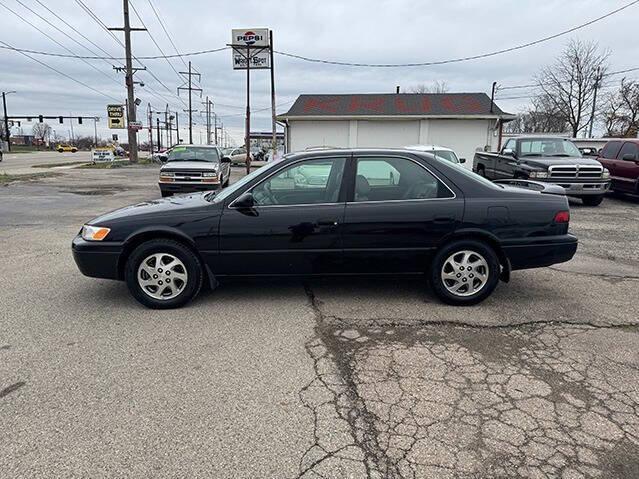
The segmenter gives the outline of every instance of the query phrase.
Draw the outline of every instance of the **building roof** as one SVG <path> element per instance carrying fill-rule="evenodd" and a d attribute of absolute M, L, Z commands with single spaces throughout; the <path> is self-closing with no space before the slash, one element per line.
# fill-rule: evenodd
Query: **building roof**
<path fill-rule="evenodd" d="M 338 94 L 300 95 L 286 114 L 278 115 L 280 119 L 342 118 L 355 117 L 446 117 L 455 118 L 466 117 L 511 119 L 515 116 L 503 111 L 493 102 L 493 112 L 490 111 L 491 99 L 484 93 L 464 93 L 422 94 Z"/>

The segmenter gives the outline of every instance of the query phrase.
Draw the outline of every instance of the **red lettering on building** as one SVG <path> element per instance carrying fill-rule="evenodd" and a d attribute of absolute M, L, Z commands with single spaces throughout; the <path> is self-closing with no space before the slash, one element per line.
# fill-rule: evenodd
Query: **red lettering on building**
<path fill-rule="evenodd" d="M 304 112 L 307 113 L 313 112 L 318 110 L 331 113 L 338 113 L 338 98 L 329 98 L 325 99 L 315 98 L 310 98 L 305 101 L 303 108 Z"/>
<path fill-rule="evenodd" d="M 447 96 L 442 99 L 441 102 L 442 109 L 450 113 L 460 113 L 467 114 L 482 113 L 482 107 L 480 102 L 476 98 L 469 96 L 465 96 Z"/>
<path fill-rule="evenodd" d="M 384 113 L 384 98 L 380 97 L 373 99 L 362 99 L 357 97 L 353 97 L 350 102 L 348 109 L 348 113 L 372 112 Z"/>

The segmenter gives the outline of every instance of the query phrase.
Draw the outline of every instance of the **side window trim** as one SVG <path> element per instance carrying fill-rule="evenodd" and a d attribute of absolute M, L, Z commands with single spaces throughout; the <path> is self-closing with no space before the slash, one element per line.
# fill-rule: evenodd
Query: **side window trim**
<path fill-rule="evenodd" d="M 345 204 L 341 197 L 344 186 L 344 181 L 346 177 L 349 166 L 349 162 L 353 156 L 349 155 L 346 155 L 344 156 L 312 157 L 299 159 L 299 160 L 286 164 L 272 172 L 264 178 L 243 191 L 238 193 L 228 205 L 227 208 L 232 209 L 238 209 L 232 205 L 243 194 L 252 192 L 257 186 L 283 171 L 296 165 L 299 163 L 317 160 L 342 159 L 345 160 L 345 166 L 342 175 L 342 183 L 340 187 L 340 191 L 337 202 L 325 203 L 312 203 L 283 205 L 256 205 L 255 208 L 279 208 L 288 207 L 311 206 L 319 206 Z"/>
<path fill-rule="evenodd" d="M 352 158 L 352 172 L 351 184 L 349 190 L 349 195 L 345 204 L 357 204 L 380 203 L 414 202 L 419 201 L 430 201 L 453 200 L 457 198 L 457 195 L 453 189 L 438 175 L 425 165 L 415 159 L 399 155 L 393 155 L 385 154 L 381 155 L 369 154 L 363 155 L 354 155 Z M 364 158 L 373 158 L 377 159 L 386 158 L 397 158 L 411 161 L 428 172 L 449 190 L 452 195 L 451 197 L 443 198 L 406 199 L 386 200 L 377 200 L 355 201 L 354 197 L 355 183 L 355 179 L 357 172 L 357 161 Z"/>

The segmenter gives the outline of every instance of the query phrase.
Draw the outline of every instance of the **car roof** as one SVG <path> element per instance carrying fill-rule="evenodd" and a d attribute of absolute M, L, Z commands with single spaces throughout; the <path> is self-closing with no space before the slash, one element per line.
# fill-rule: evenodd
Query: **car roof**
<path fill-rule="evenodd" d="M 188 147 L 207 148 L 219 148 L 219 146 L 215 145 L 209 145 L 191 144 L 178 144 L 180 145 L 175 145 L 170 148 L 172 149 L 176 147 Z"/>
<path fill-rule="evenodd" d="M 420 151 L 427 151 L 425 152 L 437 150 L 442 151 L 448 151 L 453 152 L 455 151 L 450 148 L 446 147 L 437 145 L 429 144 L 431 145 L 422 145 L 418 144 L 416 145 L 412 145 L 404 147 L 406 149 Z"/>

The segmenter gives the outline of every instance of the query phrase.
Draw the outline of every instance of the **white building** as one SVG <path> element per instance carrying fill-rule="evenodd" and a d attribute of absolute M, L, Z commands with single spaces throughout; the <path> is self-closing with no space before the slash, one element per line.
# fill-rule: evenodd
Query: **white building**
<path fill-rule="evenodd" d="M 288 152 L 301 151 L 311 147 L 325 146 L 336 147 L 399 147 L 418 144 L 434 144 L 451 148 L 456 151 L 457 155 L 467 159 L 465 166 L 472 169 L 472 158 L 477 149 L 497 150 L 500 144 L 503 123 L 512 120 L 515 116 L 500 110 L 485 93 L 447 93 L 443 94 L 354 94 L 332 95 L 300 95 L 287 113 L 277 116 L 285 124 L 286 146 Z"/>

